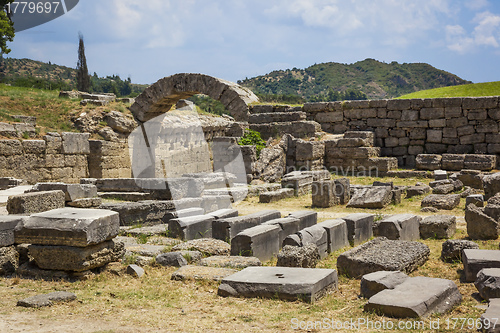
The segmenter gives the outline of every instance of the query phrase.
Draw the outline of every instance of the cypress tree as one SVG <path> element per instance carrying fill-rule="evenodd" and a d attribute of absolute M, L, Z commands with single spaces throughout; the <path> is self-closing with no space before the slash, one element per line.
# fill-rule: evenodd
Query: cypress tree
<path fill-rule="evenodd" d="M 83 38 L 83 34 L 79 33 L 79 44 L 78 53 L 77 72 L 76 76 L 77 82 L 77 88 L 79 91 L 88 92 L 90 91 L 90 77 L 88 71 L 85 54 L 85 50 Z"/>

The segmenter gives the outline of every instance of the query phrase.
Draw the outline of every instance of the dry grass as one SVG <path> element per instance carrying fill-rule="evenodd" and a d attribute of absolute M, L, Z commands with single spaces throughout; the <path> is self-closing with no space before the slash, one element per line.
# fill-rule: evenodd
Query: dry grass
<path fill-rule="evenodd" d="M 392 321 L 396 326 L 399 321 L 362 311 L 366 300 L 359 298 L 359 281 L 340 276 L 338 289 L 314 304 L 266 299 L 223 298 L 217 295 L 218 282 L 182 282 L 169 280 L 174 268 L 147 267 L 147 274 L 139 280 L 128 276 L 118 276 L 105 272 L 86 281 L 72 282 L 61 281 L 57 282 L 41 281 L 16 278 L 0 278 L 0 332 L 34 331 L 38 332 L 138 332 L 228 332 L 232 331 L 251 332 L 292 332 L 292 318 L 301 321 L 321 321 L 325 318 L 343 321 L 360 318 L 364 318 L 373 322 Z M 430 239 L 421 241 L 431 248 L 430 260 L 411 275 L 436 277 L 450 279 L 458 285 L 463 297 L 462 303 L 449 313 L 424 319 L 425 329 L 414 332 L 464 332 L 472 330 L 447 329 L 446 320 L 453 318 L 479 318 L 485 309 L 476 307 L 484 305 L 478 298 L 473 284 L 460 282 L 463 272 L 461 263 L 444 263 L 439 258 L 443 240 Z M 79 300 L 68 304 L 60 304 L 41 309 L 28 309 L 16 307 L 16 301 L 22 298 L 56 290 L 65 290 L 75 292 Z M 237 208 L 244 214 L 264 209 L 279 209 L 283 214 L 302 209 L 311 209 L 311 195 L 285 200 L 271 204 L 260 204 L 255 197 L 239 203 Z M 420 200 L 415 199 L 383 210 L 370 212 L 388 214 L 406 212 L 419 213 Z M 364 210 L 335 207 L 327 209 L 315 209 L 322 220 Z M 335 269 L 339 250 L 320 262 L 318 267 Z M 497 249 L 499 244 L 495 241 L 478 241 L 482 249 Z M 465 225 L 462 221 L 454 238 L 466 238 Z M 430 322 L 440 320 L 440 330 L 428 330 Z M 394 179 L 396 184 L 413 184 L 421 179 L 406 180 Z M 463 201 L 461 207 L 450 213 L 463 218 Z M 374 179 L 361 179 L 350 179 L 354 183 L 370 183 Z M 362 329 L 347 330 L 353 332 L 374 332 L 378 330 Z M 321 330 L 313 328 L 300 331 L 317 332 Z"/>

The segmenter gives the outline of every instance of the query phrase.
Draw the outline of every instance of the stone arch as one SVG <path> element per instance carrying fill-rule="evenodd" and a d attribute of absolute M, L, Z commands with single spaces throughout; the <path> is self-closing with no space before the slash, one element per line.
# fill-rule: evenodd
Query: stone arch
<path fill-rule="evenodd" d="M 168 111 L 178 100 L 188 98 L 196 94 L 205 94 L 216 100 L 220 101 L 237 121 L 248 121 L 248 104 L 254 102 L 258 102 L 258 98 L 253 92 L 246 88 L 242 87 L 235 83 L 206 75 L 202 74 L 188 73 L 181 73 L 166 77 L 161 79 L 149 87 L 140 95 L 135 99 L 135 103 L 130 108 L 132 113 L 137 120 L 141 122 L 145 122 Z"/>

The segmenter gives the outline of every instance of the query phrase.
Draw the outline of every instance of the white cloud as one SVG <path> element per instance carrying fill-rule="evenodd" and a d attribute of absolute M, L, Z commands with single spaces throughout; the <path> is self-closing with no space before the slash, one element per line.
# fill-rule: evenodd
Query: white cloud
<path fill-rule="evenodd" d="M 500 48 L 499 38 L 500 40 L 500 16 L 487 11 L 477 14 L 472 21 L 476 25 L 470 34 L 460 25 L 446 26 L 446 37 L 449 49 L 460 53 L 464 53 L 472 51 L 482 46 L 487 47 Z"/>
<path fill-rule="evenodd" d="M 469 0 L 465 2 L 465 6 L 470 9 L 473 10 L 479 10 L 484 8 L 488 6 L 489 4 L 488 0 Z"/>

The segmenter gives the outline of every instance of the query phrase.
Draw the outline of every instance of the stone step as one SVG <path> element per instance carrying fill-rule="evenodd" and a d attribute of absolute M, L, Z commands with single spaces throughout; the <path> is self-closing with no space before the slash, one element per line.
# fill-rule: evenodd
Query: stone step
<path fill-rule="evenodd" d="M 302 111 L 302 107 L 294 107 L 287 105 L 252 105 L 254 106 L 249 106 L 249 110 L 251 114 L 268 113 L 274 113 L 295 112 Z"/>
<path fill-rule="evenodd" d="M 282 112 L 264 113 L 250 114 L 248 122 L 251 124 L 266 124 L 278 122 L 290 122 L 306 120 L 306 112 L 296 111 L 294 112 Z"/>
<path fill-rule="evenodd" d="M 272 137 L 281 136 L 285 134 L 290 134 L 296 138 L 310 137 L 314 137 L 316 132 L 321 132 L 321 128 L 320 124 L 314 121 L 309 121 L 301 120 L 303 121 L 285 122 L 278 122 L 270 124 L 250 124 L 249 128 L 260 133 L 262 138 L 266 140 Z"/>

